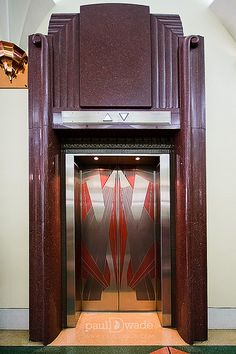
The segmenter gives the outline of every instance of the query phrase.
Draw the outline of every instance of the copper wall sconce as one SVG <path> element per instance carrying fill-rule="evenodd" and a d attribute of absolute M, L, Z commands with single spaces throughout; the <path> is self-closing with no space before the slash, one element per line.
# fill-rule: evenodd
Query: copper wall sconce
<path fill-rule="evenodd" d="M 1 77 L 3 75 L 0 75 L 0 83 L 0 87 L 27 87 L 27 74 L 25 73 L 26 67 L 27 69 L 28 58 L 27 54 L 23 50 L 13 43 L 4 41 L 0 41 L 0 66 L 8 78 L 7 83 L 5 77 Z M 16 82 L 20 73 L 24 75 L 24 78 L 21 84 L 14 83 Z M 21 80 L 22 76 L 21 74 Z"/>

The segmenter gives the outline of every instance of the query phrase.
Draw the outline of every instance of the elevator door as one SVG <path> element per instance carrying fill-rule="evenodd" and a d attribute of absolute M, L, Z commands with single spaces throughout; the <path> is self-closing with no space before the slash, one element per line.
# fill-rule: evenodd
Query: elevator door
<path fill-rule="evenodd" d="M 156 242 L 155 234 L 156 230 L 155 219 L 155 172 L 145 166 L 145 168 L 94 168 L 81 170 L 81 213 L 80 217 L 81 223 L 81 258 L 82 280 L 82 310 L 101 311 L 139 311 L 156 310 Z"/>

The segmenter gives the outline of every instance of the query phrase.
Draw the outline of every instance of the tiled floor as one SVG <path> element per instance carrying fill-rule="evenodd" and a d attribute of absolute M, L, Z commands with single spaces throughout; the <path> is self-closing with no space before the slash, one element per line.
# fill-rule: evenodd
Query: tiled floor
<path fill-rule="evenodd" d="M 68 329 L 63 330 L 55 340 L 50 344 L 54 346 L 59 345 L 140 345 L 184 345 L 186 344 L 175 329 L 162 328 L 160 322 L 156 313 L 147 312 L 149 313 L 107 313 L 83 312 L 79 318 L 76 328 Z"/>
<path fill-rule="evenodd" d="M 197 344 L 195 345 L 236 345 L 236 329 L 232 330 L 209 330 L 208 333 L 208 341 L 195 343 Z"/>
<path fill-rule="evenodd" d="M 33 346 L 42 345 L 42 343 L 33 342 L 29 341 L 29 332 L 26 330 L 0 330 L 0 346 Z"/>
<path fill-rule="evenodd" d="M 62 345 L 165 345 L 184 345 L 185 343 L 180 337 L 175 329 L 162 328 L 158 319 L 156 313 L 82 313 L 75 329 L 66 329 L 61 332 L 51 345 L 53 346 Z M 28 331 L 18 331 L 0 330 L 0 345 L 14 346 L 43 345 L 40 343 L 30 342 L 28 338 Z M 209 330 L 209 341 L 195 344 L 199 345 L 236 345 L 236 330 Z"/>

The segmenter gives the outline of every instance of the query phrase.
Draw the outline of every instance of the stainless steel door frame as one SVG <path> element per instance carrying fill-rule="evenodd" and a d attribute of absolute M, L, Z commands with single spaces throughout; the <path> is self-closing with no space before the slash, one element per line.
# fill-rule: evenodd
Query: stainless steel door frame
<path fill-rule="evenodd" d="M 160 220 L 161 224 L 160 241 L 161 268 L 161 297 L 160 308 L 158 308 L 160 320 L 163 327 L 167 327 L 171 326 L 172 319 L 171 318 L 171 295 L 172 291 L 171 286 L 171 245 L 170 222 L 170 156 L 167 154 L 161 154 L 160 157 Z"/>
<path fill-rule="evenodd" d="M 65 155 L 66 205 L 66 257 L 67 275 L 66 280 L 67 302 L 67 327 L 74 327 L 76 324 L 76 314 L 75 269 L 75 229 L 74 184 L 74 160 L 75 156 L 111 156 L 115 157 L 124 156 L 156 156 L 160 158 L 160 199 L 161 221 L 161 280 L 162 284 L 161 289 L 161 305 L 158 310 L 160 319 L 163 326 L 171 326 L 171 246 L 170 223 L 170 154 L 151 153 L 147 151 L 147 153 L 132 153 L 132 151 L 115 153 L 112 150 L 109 154 L 106 149 L 106 153 L 94 151 L 83 153 L 66 153 Z"/>
<path fill-rule="evenodd" d="M 66 288 L 67 296 L 66 305 L 67 309 L 66 314 L 67 327 L 76 327 L 76 297 L 75 274 L 75 212 L 74 189 L 74 155 L 66 154 L 65 157 L 65 177 L 66 191 L 65 195 L 66 203 L 66 266 L 67 270 L 66 281 Z"/>

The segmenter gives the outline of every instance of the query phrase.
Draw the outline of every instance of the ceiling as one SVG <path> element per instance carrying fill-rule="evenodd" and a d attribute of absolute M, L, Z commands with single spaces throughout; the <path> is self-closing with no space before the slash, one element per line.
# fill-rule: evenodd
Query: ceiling
<path fill-rule="evenodd" d="M 210 9 L 212 10 L 235 40 L 236 42 L 236 0 L 215 0 L 210 4 Z"/>
<path fill-rule="evenodd" d="M 36 32 L 40 24 L 49 12 L 60 0 L 0 0 L 0 40 L 4 40 L 12 42 L 21 47 L 22 49 L 27 50 L 28 35 Z M 215 14 L 235 40 L 236 42 L 236 0 L 205 0 L 205 6 L 209 7 Z"/>
<path fill-rule="evenodd" d="M 0 40 L 10 41 L 21 47 L 22 49 L 27 50 L 28 35 L 36 32 L 37 29 L 42 21 L 51 9 L 55 6 L 56 0 L 13 0 L 0 0 Z"/>

